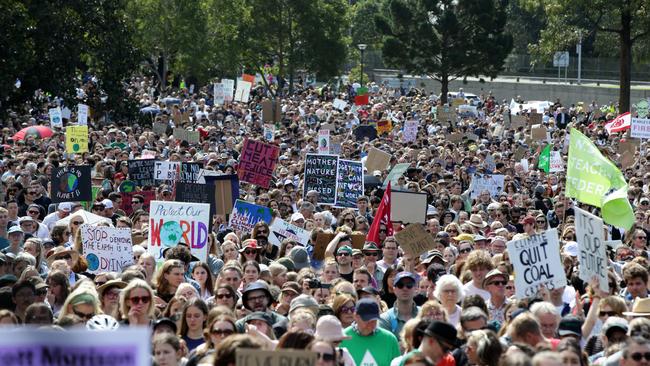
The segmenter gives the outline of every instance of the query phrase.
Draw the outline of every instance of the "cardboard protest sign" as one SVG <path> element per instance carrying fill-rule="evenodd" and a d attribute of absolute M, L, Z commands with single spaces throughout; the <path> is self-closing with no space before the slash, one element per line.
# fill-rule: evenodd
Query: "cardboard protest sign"
<path fill-rule="evenodd" d="M 437 108 L 437 120 L 442 123 L 452 122 L 452 125 L 455 125 L 456 119 L 456 113 L 448 107 L 446 106 L 445 106 L 441 108 Z"/>
<path fill-rule="evenodd" d="M 385 189 L 390 181 L 391 183 L 392 187 L 397 187 L 399 178 L 404 175 L 410 166 L 410 163 L 400 163 L 393 166 L 393 167 L 387 176 L 382 186 Z"/>
<path fill-rule="evenodd" d="M 474 174 L 470 185 L 470 189 L 471 193 L 470 197 L 474 199 L 479 197 L 480 193 L 485 190 L 489 191 L 491 197 L 495 197 L 499 195 L 502 191 L 504 187 L 504 175 L 488 175 Z"/>
<path fill-rule="evenodd" d="M 393 128 L 392 123 L 390 120 L 379 120 L 381 121 L 377 121 L 377 123 L 376 127 L 378 135 L 386 134 L 390 134 Z"/>
<path fill-rule="evenodd" d="M 89 137 L 88 130 L 88 125 L 82 126 L 68 126 L 65 132 L 66 142 L 65 140 L 66 148 L 66 152 L 70 154 L 77 153 L 81 153 L 88 152 L 88 141 Z"/>
<path fill-rule="evenodd" d="M 69 120 L 71 119 L 71 115 L 72 113 L 71 109 L 66 106 L 65 106 L 61 109 L 61 113 L 62 119 L 70 121 Z"/>
<path fill-rule="evenodd" d="M 453 143 L 457 143 L 461 141 L 462 141 L 463 135 L 462 133 L 454 132 L 456 133 L 452 133 L 446 136 L 446 139 Z"/>
<path fill-rule="evenodd" d="M 227 102 L 232 102 L 233 98 L 233 95 L 235 87 L 235 81 L 231 79 L 222 79 L 221 82 L 223 84 L 224 92 L 224 103 Z"/>
<path fill-rule="evenodd" d="M 168 126 L 167 124 L 160 122 L 154 122 L 152 128 L 152 132 L 153 130 L 154 134 L 161 135 L 166 134 Z"/>
<path fill-rule="evenodd" d="M 542 114 L 538 113 L 531 113 L 529 117 L 529 125 L 541 125 L 543 121 L 543 118 Z"/>
<path fill-rule="evenodd" d="M 560 151 L 551 151 L 550 153 L 550 157 L 549 172 L 559 172 L 564 171 L 564 162 Z"/>
<path fill-rule="evenodd" d="M 140 160 L 128 160 L 128 175 L 129 179 L 135 181 L 137 185 L 141 187 L 150 186 L 155 186 L 154 176 L 155 166 L 155 159 L 142 159 Z"/>
<path fill-rule="evenodd" d="M 413 258 L 421 255 L 436 247 L 435 241 L 431 234 L 426 231 L 422 224 L 417 223 L 413 223 L 408 225 L 402 230 L 398 232 L 394 235 L 397 242 L 404 252 Z"/>
<path fill-rule="evenodd" d="M 406 142 L 412 142 L 416 140 L 418 131 L 419 122 L 416 120 L 408 120 L 404 123 L 403 136 L 403 141 Z"/>
<path fill-rule="evenodd" d="M 125 212 L 126 215 L 129 216 L 133 214 L 133 206 L 132 202 L 133 198 L 136 194 L 141 196 L 144 198 L 144 202 L 142 208 L 145 212 L 149 212 L 150 204 L 151 201 L 155 200 L 156 196 L 155 191 L 151 190 L 143 191 L 121 192 L 120 194 L 122 198 L 122 201 L 119 208 L 120 209 Z"/>
<path fill-rule="evenodd" d="M 332 155 L 306 154 L 305 165 L 303 191 L 303 197 L 306 197 L 308 191 L 314 190 L 319 193 L 318 204 L 334 205 L 336 201 L 337 191 L 338 156 Z"/>
<path fill-rule="evenodd" d="M 270 185 L 274 169 L 277 163 L 280 150 L 278 146 L 273 145 L 250 139 L 246 139 L 243 146 L 239 160 L 238 170 L 239 180 L 260 186 L 267 189 Z"/>
<path fill-rule="evenodd" d="M 631 118 L 631 137 L 633 138 L 646 139 L 650 139 L 650 119 L 646 118 Z"/>
<path fill-rule="evenodd" d="M 239 181 L 238 176 L 233 174 L 234 175 L 204 176 L 205 184 L 211 185 L 215 185 L 215 213 L 219 215 L 226 215 L 231 213 L 236 200 L 239 196 Z"/>
<path fill-rule="evenodd" d="M 212 218 L 216 211 L 215 202 L 216 197 L 215 194 L 215 185 L 201 184 L 184 182 L 177 183 L 175 191 L 176 195 L 175 199 L 177 202 L 200 203 L 206 203 L 210 205 L 210 213 L 209 217 Z M 212 226 L 212 220 L 210 220 L 210 229 Z"/>
<path fill-rule="evenodd" d="M 408 192 L 393 190 L 391 192 L 391 219 L 393 222 L 412 223 L 420 223 L 424 224 L 426 222 L 427 202 L 427 193 Z"/>
<path fill-rule="evenodd" d="M 364 194 L 364 180 L 363 167 L 361 161 L 353 161 L 340 159 L 338 162 L 338 170 L 336 187 L 336 199 L 335 206 L 337 207 L 356 208 L 357 198 Z"/>
<path fill-rule="evenodd" d="M 620 160 L 622 168 L 627 168 L 633 165 L 635 161 L 635 157 L 636 149 L 637 144 L 631 141 L 620 142 L 618 148 L 618 153 L 620 156 Z"/>
<path fill-rule="evenodd" d="M 51 127 L 54 128 L 59 127 L 59 128 L 63 127 L 63 118 L 61 108 L 57 107 L 58 108 L 53 108 L 49 109 L 49 116 Z"/>
<path fill-rule="evenodd" d="M 256 205 L 239 199 L 235 201 L 231 216 L 230 214 L 229 226 L 234 229 L 245 233 L 247 232 L 251 232 L 255 224 L 260 221 L 270 224 L 273 218 L 270 209 L 267 207 Z"/>
<path fill-rule="evenodd" d="M 347 102 L 346 102 L 343 100 L 337 98 L 336 97 L 332 103 L 332 106 L 336 109 L 343 111 L 347 106 Z"/>
<path fill-rule="evenodd" d="M 180 168 L 179 176 L 178 178 L 180 182 L 187 183 L 197 183 L 199 177 L 202 164 L 197 162 L 182 162 Z"/>
<path fill-rule="evenodd" d="M 261 365 L 268 366 L 309 365 L 315 365 L 318 358 L 317 354 L 315 352 L 294 350 L 282 350 L 282 352 L 272 351 L 265 351 L 257 349 L 238 348 L 236 351 L 236 366 L 257 366 Z"/>
<path fill-rule="evenodd" d="M 78 110 L 77 113 L 77 121 L 78 125 L 87 125 L 89 112 L 89 109 L 88 105 L 82 104 L 81 103 L 77 105 Z"/>
<path fill-rule="evenodd" d="M 330 131 L 328 130 L 322 129 L 318 131 L 318 153 L 321 154 L 329 154 L 330 152 Z"/>
<path fill-rule="evenodd" d="M 115 272 L 120 273 L 126 267 L 133 264 L 133 258 L 131 230 L 128 228 L 116 228 L 83 224 L 79 229 L 81 232 L 81 241 L 83 250 L 83 254 L 88 264 L 88 271 L 93 274 L 105 272 Z"/>
<path fill-rule="evenodd" d="M 567 284 L 565 273 L 560 256 L 560 250 L 557 233 L 557 229 L 554 228 L 537 235 L 518 240 L 507 242 L 507 249 L 513 265 L 515 274 L 515 294 L 518 299 L 532 297 L 536 295 L 541 284 L 550 290 L 559 288 Z"/>
<path fill-rule="evenodd" d="M 364 141 L 368 137 L 368 141 L 372 141 L 377 138 L 377 131 L 375 127 L 370 125 L 360 125 L 355 128 L 353 132 L 357 141 Z"/>
<path fill-rule="evenodd" d="M 525 127 L 527 123 L 527 117 L 522 115 L 509 115 L 510 124 L 509 128 L 512 129 L 516 130 L 521 127 Z"/>
<path fill-rule="evenodd" d="M 175 181 L 179 174 L 180 166 L 180 162 L 162 161 L 155 161 L 154 168 L 154 180 Z"/>
<path fill-rule="evenodd" d="M 174 128 L 173 130 L 173 134 L 174 138 L 182 141 L 186 141 L 190 144 L 198 144 L 200 141 L 200 135 L 199 131 L 191 131 L 184 128 Z"/>
<path fill-rule="evenodd" d="M 603 236 L 603 220 L 592 214 L 577 207 L 574 207 L 575 215 L 575 221 L 576 237 L 579 249 L 579 277 L 588 284 L 595 275 L 598 278 L 601 291 L 609 292 L 608 271 L 608 259 L 606 251 L 606 246 Z"/>
<path fill-rule="evenodd" d="M 217 105 L 223 105 L 225 101 L 225 93 L 224 84 L 222 83 L 215 83 L 213 89 L 213 96 L 214 104 Z"/>
<path fill-rule="evenodd" d="M 238 80 L 235 93 L 234 100 L 237 101 L 244 103 L 248 103 L 252 86 L 252 83 L 247 81 L 239 80 Z"/>
<path fill-rule="evenodd" d="M 252 84 L 255 83 L 255 75 L 247 74 L 243 73 L 241 79 L 244 81 L 248 82 Z"/>
<path fill-rule="evenodd" d="M 91 166 L 65 166 L 52 169 L 51 182 L 51 199 L 53 203 L 76 201 L 89 201 L 92 199 L 91 178 Z"/>
<path fill-rule="evenodd" d="M 365 165 L 369 174 L 371 174 L 376 170 L 382 171 L 386 170 L 390 161 L 392 155 L 383 151 L 373 147 L 369 150 Z"/>
<path fill-rule="evenodd" d="M 180 241 L 189 246 L 191 253 L 204 262 L 207 260 L 207 254 L 210 217 L 210 205 L 206 203 L 187 203 L 168 201 L 151 201 L 149 214 L 150 221 L 148 238 L 149 242 L 148 251 L 159 263 L 163 258 L 163 250 L 177 246 Z"/>
<path fill-rule="evenodd" d="M 317 234 L 316 241 L 314 244 L 314 249 L 312 253 L 312 257 L 317 260 L 324 260 L 325 253 L 327 246 L 336 235 L 336 234 L 332 233 L 318 232 Z"/>
<path fill-rule="evenodd" d="M 270 229 L 269 242 L 276 246 L 280 246 L 282 241 L 286 238 L 294 240 L 300 243 L 304 246 L 307 246 L 310 238 L 310 232 L 287 222 L 277 217 L 273 219 L 273 221 L 269 228 Z"/>
<path fill-rule="evenodd" d="M 536 125 L 536 126 L 531 127 L 531 139 L 534 141 L 546 141 L 547 137 L 547 131 L 546 127 L 540 125 Z"/>
<path fill-rule="evenodd" d="M 452 107 L 458 107 L 466 103 L 464 98 L 456 98 L 451 101 L 452 103 Z"/>
<path fill-rule="evenodd" d="M 96 331 L 88 330 L 84 327 L 73 327 L 66 330 L 64 334 L 34 327 L 21 327 L 11 329 L 11 336 L 0 337 L 0 357 L 4 366 L 15 365 L 70 365 L 107 365 L 140 366 L 151 364 L 151 331 L 146 327 L 129 327 L 123 326 L 114 331 Z"/>

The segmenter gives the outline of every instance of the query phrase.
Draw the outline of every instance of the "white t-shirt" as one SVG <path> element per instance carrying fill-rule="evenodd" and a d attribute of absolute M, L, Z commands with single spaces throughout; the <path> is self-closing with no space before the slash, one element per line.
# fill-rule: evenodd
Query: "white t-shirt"
<path fill-rule="evenodd" d="M 491 296 L 489 292 L 485 290 L 476 287 L 473 283 L 473 281 L 470 281 L 463 286 L 465 293 L 465 298 L 466 296 L 475 295 L 480 295 L 486 302 L 486 303 L 490 300 Z"/>

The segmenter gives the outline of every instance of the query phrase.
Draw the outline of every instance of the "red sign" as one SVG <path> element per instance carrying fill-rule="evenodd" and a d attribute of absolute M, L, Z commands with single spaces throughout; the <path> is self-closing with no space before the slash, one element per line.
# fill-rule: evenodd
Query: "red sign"
<path fill-rule="evenodd" d="M 247 139 L 244 143 L 239 162 L 238 169 L 239 180 L 260 186 L 264 188 L 269 188 L 273 173 L 278 160 L 280 150 L 278 146 L 273 145 L 253 140 Z"/>

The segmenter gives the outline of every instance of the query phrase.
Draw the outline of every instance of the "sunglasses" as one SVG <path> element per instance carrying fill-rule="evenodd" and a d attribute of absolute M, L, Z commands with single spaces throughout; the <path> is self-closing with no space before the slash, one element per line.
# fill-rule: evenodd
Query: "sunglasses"
<path fill-rule="evenodd" d="M 470 248 L 467 248 L 459 250 L 459 253 L 468 253 L 472 251 L 472 249 Z"/>
<path fill-rule="evenodd" d="M 39 211 L 31 210 L 30 210 L 26 212 L 28 212 L 28 214 L 40 214 Z"/>
<path fill-rule="evenodd" d="M 218 294 L 215 296 L 219 299 L 227 299 L 232 298 L 232 295 L 228 293 L 229 294 Z"/>
<path fill-rule="evenodd" d="M 505 281 L 493 281 L 495 282 L 491 282 L 487 285 L 503 286 L 504 286 L 508 283 Z"/>
<path fill-rule="evenodd" d="M 637 236 L 636 239 L 646 239 L 646 236 Z"/>
<path fill-rule="evenodd" d="M 400 289 L 403 289 L 405 286 L 407 289 L 411 289 L 415 287 L 415 284 L 411 282 L 406 283 L 400 282 L 399 282 L 394 286 Z"/>
<path fill-rule="evenodd" d="M 74 314 L 82 319 L 88 320 L 92 318 L 95 314 L 93 313 L 84 313 L 73 309 L 73 312 Z"/>
<path fill-rule="evenodd" d="M 79 225 L 83 224 L 83 221 L 74 221 L 70 223 L 73 225 Z"/>
<path fill-rule="evenodd" d="M 355 311 L 355 306 L 345 307 L 341 307 L 340 312 L 343 313 L 354 313 Z"/>
<path fill-rule="evenodd" d="M 644 357 L 646 361 L 650 361 L 650 352 L 646 352 L 644 353 L 633 353 L 629 355 L 630 358 L 637 362 L 640 362 Z"/>
<path fill-rule="evenodd" d="M 212 335 L 219 336 L 228 336 L 234 334 L 234 330 L 228 329 L 212 329 L 211 332 Z"/>
<path fill-rule="evenodd" d="M 364 252 L 363 254 L 366 256 L 374 256 L 374 257 L 378 256 L 378 253 L 376 252 Z"/>
<path fill-rule="evenodd" d="M 547 222 L 544 220 L 537 220 L 536 222 L 539 224 L 544 224 Z"/>
<path fill-rule="evenodd" d="M 255 254 L 257 253 L 257 251 L 253 249 L 248 249 L 243 252 L 248 255 Z"/>
<path fill-rule="evenodd" d="M 269 232 L 265 230 L 258 230 L 258 232 L 256 233 L 261 234 L 269 234 Z"/>
<path fill-rule="evenodd" d="M 141 202 L 136 200 L 131 202 L 133 203 L 131 204 L 140 204 Z"/>
<path fill-rule="evenodd" d="M 57 257 L 57 259 L 70 260 L 72 259 L 72 256 L 69 254 L 68 254 L 61 256 Z"/>
<path fill-rule="evenodd" d="M 509 285 L 505 286 L 505 289 L 508 290 L 513 290 L 514 288 L 514 286 L 507 286 Z"/>
<path fill-rule="evenodd" d="M 336 255 L 340 256 L 350 256 L 351 254 L 347 252 L 341 252 Z"/>
<path fill-rule="evenodd" d="M 616 316 L 617 314 L 616 312 L 612 311 L 600 311 L 599 314 L 600 317 L 603 317 L 608 316 L 608 317 L 612 316 Z"/>
<path fill-rule="evenodd" d="M 141 296 L 143 297 L 133 296 L 135 297 L 130 297 L 129 299 L 131 303 L 137 305 L 141 303 L 143 304 L 147 304 L 150 302 L 151 298 L 148 296 Z"/>
<path fill-rule="evenodd" d="M 328 362 L 336 360 L 334 354 L 330 353 L 317 353 L 318 358 L 323 360 L 324 361 Z"/>

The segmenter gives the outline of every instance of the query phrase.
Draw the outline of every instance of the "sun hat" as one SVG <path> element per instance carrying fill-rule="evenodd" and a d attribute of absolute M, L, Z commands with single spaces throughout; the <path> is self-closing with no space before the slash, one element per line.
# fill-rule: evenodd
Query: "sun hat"
<path fill-rule="evenodd" d="M 429 325 L 424 332 L 425 335 L 431 337 L 435 338 L 439 341 L 446 344 L 450 348 L 455 348 L 458 344 L 457 332 L 455 328 L 450 324 L 445 322 L 437 321 L 432 321 Z"/>
<path fill-rule="evenodd" d="M 508 275 L 502 272 L 497 269 L 492 269 L 494 270 L 489 271 L 485 277 L 483 281 L 483 286 L 485 287 L 489 281 L 493 278 L 498 277 L 502 277 L 507 283 L 509 279 Z"/>
<path fill-rule="evenodd" d="M 248 248 L 254 249 L 258 250 L 258 251 L 262 249 L 262 247 L 258 245 L 258 243 L 256 239 L 246 239 L 242 244 L 242 248 L 238 250 L 241 254 L 242 253 Z"/>
<path fill-rule="evenodd" d="M 627 317 L 641 317 L 650 316 L 650 298 L 636 298 L 633 304 L 631 312 L 623 312 L 623 315 Z"/>
<path fill-rule="evenodd" d="M 483 228 L 487 226 L 487 224 L 482 218 L 480 214 L 472 214 L 467 222 L 470 225 L 479 228 Z"/>
<path fill-rule="evenodd" d="M 300 308 L 306 308 L 311 311 L 316 316 L 318 312 L 318 307 L 319 305 L 315 298 L 309 295 L 302 294 L 293 299 L 290 304 L 289 314 L 293 313 L 296 310 Z"/>
<path fill-rule="evenodd" d="M 344 340 L 351 339 L 351 337 L 346 335 L 343 331 L 342 325 L 340 321 L 336 316 L 332 315 L 324 315 L 319 318 L 316 327 L 315 334 L 315 338 L 328 342 L 336 342 Z"/>
<path fill-rule="evenodd" d="M 69 254 L 72 258 L 72 263 L 76 262 L 79 256 L 78 252 L 76 250 L 59 246 L 52 249 L 48 254 L 46 258 L 49 266 L 51 266 L 54 261 L 67 254 Z"/>
<path fill-rule="evenodd" d="M 97 286 L 97 291 L 101 299 L 101 297 L 103 297 L 104 292 L 109 289 L 115 287 L 122 289 L 126 287 L 127 283 L 123 281 L 115 279 L 114 280 L 110 280 L 98 287 Z"/>

